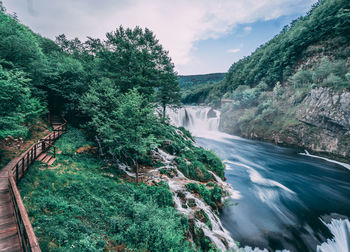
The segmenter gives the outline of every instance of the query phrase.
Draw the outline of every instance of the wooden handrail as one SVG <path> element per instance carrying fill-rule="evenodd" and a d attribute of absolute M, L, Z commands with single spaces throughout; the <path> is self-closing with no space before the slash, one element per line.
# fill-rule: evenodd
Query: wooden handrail
<path fill-rule="evenodd" d="M 16 212 L 16 218 L 19 229 L 21 238 L 22 246 L 25 251 L 37 252 L 41 252 L 41 250 L 33 229 L 28 216 L 22 200 L 21 196 L 14 180 L 10 173 L 12 172 L 10 171 L 9 170 L 9 175 L 10 191 L 13 201 Z M 27 249 L 29 248 L 30 250 Z"/>
<path fill-rule="evenodd" d="M 12 202 L 15 210 L 15 215 L 20 236 L 21 243 L 23 251 L 41 252 L 38 242 L 32 227 L 23 203 L 21 196 L 17 187 L 18 182 L 24 175 L 28 170 L 30 166 L 41 153 L 46 151 L 49 147 L 53 146 L 53 142 L 57 139 L 66 131 L 66 127 L 67 121 L 62 117 L 64 123 L 59 126 L 46 136 L 37 143 L 34 144 L 18 158 L 16 162 L 10 167 L 8 172 L 9 188 L 11 195 Z M 44 144 L 49 141 L 48 145 Z"/>

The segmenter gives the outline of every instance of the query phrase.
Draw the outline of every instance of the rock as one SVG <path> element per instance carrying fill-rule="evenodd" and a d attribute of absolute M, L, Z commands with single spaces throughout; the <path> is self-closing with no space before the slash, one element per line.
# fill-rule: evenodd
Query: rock
<path fill-rule="evenodd" d="M 210 118 L 216 118 L 217 116 L 217 115 L 214 109 L 212 107 L 208 112 L 207 117 Z"/>
<path fill-rule="evenodd" d="M 187 202 L 188 206 L 192 208 L 192 207 L 196 207 L 196 204 L 194 199 L 188 199 Z"/>
<path fill-rule="evenodd" d="M 8 137 L 7 135 L 5 139 L 8 139 L 8 141 L 15 141 L 15 140 L 12 136 L 8 135 Z"/>
<path fill-rule="evenodd" d="M 274 109 L 262 119 L 261 123 L 255 118 L 253 123 L 248 122 L 244 124 L 239 123 L 240 118 L 245 115 L 244 109 L 222 111 L 220 121 L 220 130 L 230 134 L 238 135 L 249 138 L 273 142 L 277 144 L 283 144 L 297 146 L 318 153 L 330 154 L 334 158 L 343 159 L 341 158 L 350 159 L 350 92 L 346 90 L 338 91 L 324 87 L 319 87 L 311 90 L 310 92 L 302 101 L 296 102 L 294 93 L 290 93 L 285 102 L 292 110 L 295 109 L 288 119 L 297 122 L 283 124 L 279 121 L 274 121 L 279 115 Z"/>
<path fill-rule="evenodd" d="M 163 146 L 167 146 L 173 144 L 173 141 L 166 139 L 168 140 L 164 140 L 162 144 Z"/>
<path fill-rule="evenodd" d="M 201 208 L 200 210 L 195 212 L 195 218 L 202 222 L 203 223 L 207 223 L 209 220 L 207 216 L 203 210 Z"/>

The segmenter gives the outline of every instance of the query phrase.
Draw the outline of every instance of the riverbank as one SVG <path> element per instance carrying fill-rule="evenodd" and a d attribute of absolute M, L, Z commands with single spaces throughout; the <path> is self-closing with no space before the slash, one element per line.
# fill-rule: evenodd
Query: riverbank
<path fill-rule="evenodd" d="M 135 184 L 135 170 L 125 165 L 98 158 L 97 149 L 92 142 L 88 141 L 80 130 L 72 128 L 56 143 L 57 160 L 51 168 L 38 162 L 34 164 L 29 173 L 19 184 L 22 197 L 41 247 L 44 251 L 68 250 L 72 249 L 101 251 L 108 250 L 142 249 L 146 247 L 153 251 L 193 251 L 199 248 L 204 252 L 217 248 L 221 250 L 238 247 L 230 235 L 223 227 L 218 216 L 223 206 L 224 198 L 228 197 L 230 188 L 220 177 L 224 178 L 224 167 L 220 160 L 212 153 L 194 145 L 190 134 L 186 131 L 167 132 L 174 136 L 151 154 L 153 166 L 140 166 L 140 185 Z M 179 143 L 180 138 L 183 145 Z"/>

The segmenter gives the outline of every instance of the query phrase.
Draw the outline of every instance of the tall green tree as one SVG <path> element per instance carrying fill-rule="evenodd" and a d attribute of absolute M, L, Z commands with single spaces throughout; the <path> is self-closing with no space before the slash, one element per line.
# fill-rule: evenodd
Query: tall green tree
<path fill-rule="evenodd" d="M 172 65 L 167 65 L 166 70 L 163 74 L 163 80 L 157 92 L 157 102 L 161 105 L 162 111 L 162 117 L 165 118 L 166 114 L 166 110 L 167 106 L 170 106 L 175 107 L 180 106 L 181 102 L 181 98 L 180 89 L 177 76 L 172 72 L 174 72 L 173 67 Z"/>
<path fill-rule="evenodd" d="M 28 124 L 45 112 L 45 108 L 40 103 L 38 99 L 31 97 L 31 92 L 28 86 L 30 79 L 28 79 L 23 71 L 11 71 L 5 70 L 0 64 L 0 139 L 9 135 L 14 137 L 18 137 L 20 136 L 25 137 L 28 131 Z"/>
<path fill-rule="evenodd" d="M 106 34 L 107 39 L 104 43 L 103 49 L 97 52 L 97 56 L 100 70 L 104 76 L 109 78 L 119 86 L 121 93 L 134 88 L 138 88 L 139 92 L 146 95 L 150 95 L 154 94 L 156 88 L 160 87 L 169 77 L 169 75 L 175 75 L 174 68 L 167 51 L 163 49 L 159 42 L 151 30 L 138 27 L 132 29 L 120 27 L 112 32 Z"/>
<path fill-rule="evenodd" d="M 154 106 L 146 100 L 144 96 L 140 94 L 135 88 L 122 95 L 115 87 L 114 83 L 107 79 L 104 79 L 100 82 L 94 82 L 87 93 L 82 98 L 80 104 L 81 108 L 91 119 L 88 124 L 88 129 L 96 134 L 102 144 L 102 147 L 108 151 L 111 155 L 118 159 L 133 165 L 138 175 L 139 161 L 143 159 L 151 149 L 155 148 L 157 144 L 152 133 L 155 126 L 158 122 L 154 114 Z"/>

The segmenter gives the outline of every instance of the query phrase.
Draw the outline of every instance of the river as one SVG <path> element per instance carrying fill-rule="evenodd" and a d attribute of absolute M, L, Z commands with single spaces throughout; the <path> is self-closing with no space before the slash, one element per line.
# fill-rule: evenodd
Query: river
<path fill-rule="evenodd" d="M 198 145 L 214 151 L 224 162 L 226 166 L 226 180 L 237 192 L 228 205 L 223 210 L 220 216 L 223 226 L 230 232 L 233 239 L 240 242 L 241 247 L 260 248 L 256 250 L 280 251 L 309 251 L 346 252 L 350 251 L 350 165 L 336 163 L 299 153 L 296 149 L 277 146 L 272 144 L 249 140 L 219 132 L 218 127 L 220 113 L 204 107 L 185 107 L 178 111 L 170 113 L 170 117 L 174 125 L 185 127 L 195 135 Z"/>

